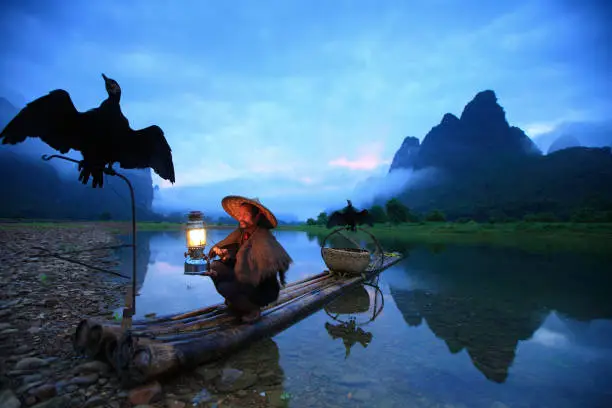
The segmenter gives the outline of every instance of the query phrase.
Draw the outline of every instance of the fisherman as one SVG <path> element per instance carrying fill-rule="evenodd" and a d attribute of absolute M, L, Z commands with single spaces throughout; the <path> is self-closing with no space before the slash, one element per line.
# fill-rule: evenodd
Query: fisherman
<path fill-rule="evenodd" d="M 228 196 L 222 199 L 222 207 L 230 216 L 239 222 L 239 228 L 230 233 L 227 237 L 212 247 L 208 255 L 210 259 L 219 256 L 220 260 L 213 261 L 207 275 L 211 277 L 219 294 L 225 298 L 226 305 L 238 314 L 243 322 L 250 323 L 259 319 L 261 315 L 261 308 L 279 299 L 280 284 L 285 285 L 285 274 L 293 260 L 272 234 L 270 230 L 277 226 L 276 217 L 256 199 L 250 199 L 239 196 Z M 280 281 L 276 278 L 278 273 Z"/>

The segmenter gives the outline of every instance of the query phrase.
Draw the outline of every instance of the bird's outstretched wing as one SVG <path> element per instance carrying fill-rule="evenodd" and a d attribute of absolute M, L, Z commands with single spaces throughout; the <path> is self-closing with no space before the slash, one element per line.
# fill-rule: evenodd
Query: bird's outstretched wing
<path fill-rule="evenodd" d="M 344 216 L 345 215 L 340 212 L 336 211 L 329 217 L 326 227 L 331 228 L 335 226 L 342 226 L 347 225 L 347 221 Z"/>
<path fill-rule="evenodd" d="M 366 210 L 362 210 L 356 214 L 356 223 L 361 225 L 366 224 L 370 226 L 371 227 L 373 227 L 373 219 L 370 213 Z"/>
<path fill-rule="evenodd" d="M 171 149 L 166 139 L 162 130 L 159 126 L 153 125 L 146 128 L 134 131 L 130 131 L 128 135 L 117 143 L 117 150 L 114 155 L 121 168 L 128 169 L 136 169 L 151 168 L 162 178 L 173 183 L 175 182 L 175 175 Z"/>
<path fill-rule="evenodd" d="M 67 91 L 58 89 L 27 104 L 6 126 L 0 135 L 3 144 L 15 144 L 23 142 L 28 137 L 37 137 L 54 149 L 66 154 L 70 149 L 81 150 L 81 142 L 78 127 L 80 113 L 76 109 Z"/>

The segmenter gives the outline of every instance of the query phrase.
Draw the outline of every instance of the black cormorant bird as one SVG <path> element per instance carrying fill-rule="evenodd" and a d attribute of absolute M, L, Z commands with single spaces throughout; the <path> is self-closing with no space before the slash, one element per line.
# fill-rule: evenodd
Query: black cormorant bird
<path fill-rule="evenodd" d="M 121 89 L 116 81 L 102 74 L 108 96 L 98 107 L 84 112 L 77 111 L 68 92 L 62 89 L 57 89 L 29 103 L 11 120 L 0 134 L 1 144 L 16 144 L 22 142 L 28 137 L 38 137 L 49 146 L 63 154 L 73 149 L 81 152 L 83 159 L 79 164 L 79 181 L 86 185 L 91 175 L 93 188 L 103 187 L 103 178 L 105 170 L 112 174 L 112 166 L 116 161 L 122 169 L 151 168 L 162 178 L 174 184 L 175 176 L 171 150 L 161 128 L 155 125 L 137 130 L 131 129 L 127 118 L 122 114 L 120 106 Z"/>
<path fill-rule="evenodd" d="M 359 225 L 366 224 L 373 227 L 373 221 L 371 216 L 367 210 L 357 211 L 353 206 L 351 200 L 347 200 L 348 206 L 341 212 L 336 210 L 329 218 L 327 224 L 327 228 L 330 228 L 334 226 L 345 226 L 352 231 L 356 231 L 356 226 Z"/>

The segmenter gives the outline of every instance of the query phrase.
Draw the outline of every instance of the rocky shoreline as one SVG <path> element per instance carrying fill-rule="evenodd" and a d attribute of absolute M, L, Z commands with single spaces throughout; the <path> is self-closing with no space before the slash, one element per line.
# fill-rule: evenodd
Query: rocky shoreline
<path fill-rule="evenodd" d="M 43 251 L 32 249 L 36 246 L 46 248 L 53 253 L 120 244 L 112 231 L 99 225 L 43 226 L 11 224 L 0 226 L 0 338 L 0 407 L 7 408 L 111 407 L 116 408 L 139 406 L 179 408 L 187 407 L 285 407 L 287 396 L 282 389 L 283 372 L 278 363 L 278 351 L 274 343 L 264 341 L 252 346 L 262 348 L 261 352 L 238 353 L 227 359 L 163 381 L 157 381 L 129 390 L 121 389 L 117 377 L 105 363 L 86 359 L 75 354 L 72 348 L 72 337 L 77 323 L 84 318 L 112 319 L 114 311 L 122 306 L 129 281 L 46 255 Z M 113 257 L 111 249 L 70 254 L 69 258 L 108 269 L 116 267 L 119 261 Z"/>

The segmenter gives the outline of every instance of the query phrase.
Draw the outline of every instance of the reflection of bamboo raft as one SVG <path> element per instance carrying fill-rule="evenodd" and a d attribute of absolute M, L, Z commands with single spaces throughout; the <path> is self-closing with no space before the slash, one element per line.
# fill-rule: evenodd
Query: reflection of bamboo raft
<path fill-rule="evenodd" d="M 239 324 L 222 303 L 185 313 L 158 317 L 153 319 L 134 320 L 131 330 L 122 335 L 120 323 L 102 322 L 86 319 L 80 322 L 76 329 L 73 344 L 76 351 L 90 357 L 108 361 L 116 370 L 124 386 L 140 384 L 160 375 L 195 366 L 214 360 L 253 341 L 274 335 L 316 311 L 348 289 L 363 281 L 362 276 L 340 279 L 327 271 L 290 284 L 283 288 L 277 301 L 263 309 L 261 319 L 253 324 Z M 385 257 L 382 268 L 375 270 L 371 266 L 366 273 L 368 278 L 398 262 L 402 258 L 396 255 L 391 257 Z"/>

